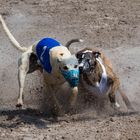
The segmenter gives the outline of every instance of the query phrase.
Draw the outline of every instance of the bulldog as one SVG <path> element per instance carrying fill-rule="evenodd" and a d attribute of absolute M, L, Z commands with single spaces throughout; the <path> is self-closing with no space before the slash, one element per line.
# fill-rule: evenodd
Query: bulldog
<path fill-rule="evenodd" d="M 97 49 L 83 48 L 85 49 L 83 49 L 79 51 L 75 54 L 78 60 L 80 73 L 79 90 L 80 88 L 84 90 L 88 93 L 92 95 L 108 95 L 109 99 L 111 103 L 112 107 L 116 109 L 120 107 L 119 103 L 116 100 L 116 99 L 115 95 L 117 91 L 119 91 L 122 97 L 122 98 L 126 105 L 128 109 L 133 110 L 133 108 L 128 98 L 125 93 L 124 93 L 120 87 L 120 81 L 116 73 L 114 73 L 112 65 L 108 58 L 100 51 Z M 65 46 L 69 49 L 70 45 L 75 42 L 84 42 L 80 39 L 73 39 L 69 41 Z"/>

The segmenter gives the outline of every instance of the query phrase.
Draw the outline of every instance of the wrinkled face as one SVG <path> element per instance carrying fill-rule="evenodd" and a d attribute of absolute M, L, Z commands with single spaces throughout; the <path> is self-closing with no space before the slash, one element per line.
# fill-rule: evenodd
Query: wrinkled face
<path fill-rule="evenodd" d="M 86 49 L 84 50 L 83 50 L 77 53 L 76 56 L 78 58 L 79 66 L 80 73 L 85 73 L 93 71 L 95 67 L 96 63 L 96 58 L 101 54 L 98 52 L 94 52 L 91 50 Z"/>
<path fill-rule="evenodd" d="M 79 79 L 79 71 L 78 62 L 77 58 L 73 55 L 70 56 L 70 57 L 62 59 L 59 66 L 60 71 L 66 80 L 70 85 L 72 87 L 76 87 L 78 85 Z"/>

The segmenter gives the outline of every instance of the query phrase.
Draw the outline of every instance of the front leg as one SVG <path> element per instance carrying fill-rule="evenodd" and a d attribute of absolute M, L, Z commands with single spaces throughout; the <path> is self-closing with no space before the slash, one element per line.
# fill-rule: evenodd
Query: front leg
<path fill-rule="evenodd" d="M 111 103 L 112 107 L 115 108 L 115 109 L 120 107 L 119 103 L 116 101 L 116 99 L 115 94 L 119 86 L 119 80 L 116 76 L 114 79 L 110 79 L 108 80 L 112 82 L 108 83 L 110 84 L 110 90 L 108 95 Z"/>
<path fill-rule="evenodd" d="M 75 105 L 77 100 L 78 92 L 78 87 L 75 87 L 71 88 L 72 91 L 69 102 L 69 109 L 70 113 L 76 112 L 75 111 Z"/>
<path fill-rule="evenodd" d="M 25 79 L 29 68 L 29 61 L 30 53 L 23 53 L 21 58 L 19 60 L 18 65 L 19 67 L 18 72 L 18 76 L 19 88 L 19 92 L 18 99 L 16 107 L 22 107 L 23 103 L 23 91 Z"/>
<path fill-rule="evenodd" d="M 72 89 L 72 93 L 70 97 L 70 105 L 72 108 L 75 104 L 77 100 L 78 92 L 78 87 L 73 87 Z"/>

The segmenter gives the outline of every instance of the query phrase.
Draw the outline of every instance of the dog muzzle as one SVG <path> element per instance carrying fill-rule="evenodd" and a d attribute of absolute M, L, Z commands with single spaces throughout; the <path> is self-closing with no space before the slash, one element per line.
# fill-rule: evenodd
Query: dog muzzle
<path fill-rule="evenodd" d="M 76 87 L 78 85 L 79 81 L 79 70 L 69 70 L 67 71 L 61 70 L 62 75 L 63 75 L 66 80 L 70 85 L 72 87 Z"/>
<path fill-rule="evenodd" d="M 81 63 L 80 61 L 79 67 L 80 73 L 84 73 L 89 72 L 91 71 L 91 67 L 90 60 L 88 59 L 83 60 Z"/>

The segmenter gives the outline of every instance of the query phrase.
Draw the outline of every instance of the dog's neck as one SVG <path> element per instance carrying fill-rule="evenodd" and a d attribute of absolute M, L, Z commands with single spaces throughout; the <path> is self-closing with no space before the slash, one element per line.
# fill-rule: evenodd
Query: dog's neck
<path fill-rule="evenodd" d="M 107 82 L 107 75 L 106 70 L 101 58 L 97 58 L 96 61 L 93 71 L 85 73 L 82 75 L 81 76 L 81 80 L 82 84 L 86 85 L 86 88 L 91 92 L 95 92 L 103 94 L 106 93 L 107 89 L 108 91 Z"/>

